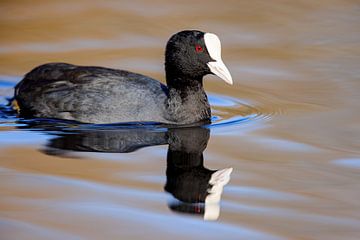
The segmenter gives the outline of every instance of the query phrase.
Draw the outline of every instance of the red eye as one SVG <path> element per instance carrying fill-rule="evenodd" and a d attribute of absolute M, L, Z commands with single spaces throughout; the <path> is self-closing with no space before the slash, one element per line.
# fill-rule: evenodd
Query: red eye
<path fill-rule="evenodd" d="M 195 46 L 196 53 L 197 52 L 202 52 L 203 50 L 202 46 L 198 44 Z"/>

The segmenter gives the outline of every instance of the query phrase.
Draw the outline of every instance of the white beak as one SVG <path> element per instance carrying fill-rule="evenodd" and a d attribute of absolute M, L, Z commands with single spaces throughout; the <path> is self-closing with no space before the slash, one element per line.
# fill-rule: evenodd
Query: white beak
<path fill-rule="evenodd" d="M 222 79 L 227 83 L 231 85 L 233 84 L 232 78 L 230 73 L 229 71 L 223 62 L 221 58 L 221 43 L 219 39 L 215 34 L 211 33 L 205 33 L 204 38 L 206 47 L 208 51 L 211 58 L 215 60 L 216 61 L 208 62 L 207 64 L 211 72 L 213 73 Z"/>

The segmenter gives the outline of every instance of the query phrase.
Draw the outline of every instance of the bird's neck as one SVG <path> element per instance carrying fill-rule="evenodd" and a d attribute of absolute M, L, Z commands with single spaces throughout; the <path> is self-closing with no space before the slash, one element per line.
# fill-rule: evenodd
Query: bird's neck
<path fill-rule="evenodd" d="M 180 122 L 184 124 L 210 120 L 211 114 L 210 106 L 208 100 L 207 96 L 203 88 L 203 84 L 202 77 L 199 79 L 189 79 L 185 77 L 178 77 L 169 79 L 167 75 L 168 91 L 169 89 L 169 96 L 167 104 L 168 109 L 171 115 L 170 117 L 176 122 Z"/>

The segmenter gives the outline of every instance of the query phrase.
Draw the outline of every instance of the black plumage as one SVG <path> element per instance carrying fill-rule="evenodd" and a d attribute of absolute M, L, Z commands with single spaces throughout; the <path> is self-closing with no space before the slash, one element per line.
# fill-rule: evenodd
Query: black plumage
<path fill-rule="evenodd" d="M 203 88 L 203 76 L 212 72 L 206 63 L 214 61 L 209 54 L 204 38 L 205 33 L 193 30 L 180 32 L 172 36 L 166 45 L 165 62 L 166 78 L 167 86 L 149 77 L 139 74 L 126 71 L 99 67 L 78 66 L 64 63 L 49 63 L 37 67 L 25 75 L 24 79 L 15 86 L 15 99 L 20 109 L 20 116 L 28 118 L 51 118 L 73 120 L 88 123 L 148 122 L 158 122 L 172 124 L 186 124 L 210 120 L 211 112 L 207 96 Z"/>

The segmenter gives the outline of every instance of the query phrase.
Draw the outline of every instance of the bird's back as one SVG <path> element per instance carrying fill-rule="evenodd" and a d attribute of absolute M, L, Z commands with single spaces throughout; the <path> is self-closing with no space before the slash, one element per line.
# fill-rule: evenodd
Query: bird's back
<path fill-rule="evenodd" d="M 141 121 L 170 122 L 167 118 L 166 110 L 167 88 L 158 81 L 142 75 L 126 71 L 99 67 L 85 67 L 62 63 L 49 63 L 38 67 L 26 74 L 23 80 L 16 85 L 15 90 L 15 98 L 20 108 L 20 114 L 24 116 L 54 118 L 74 120 L 82 122 L 101 123 L 128 122 Z"/>

